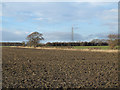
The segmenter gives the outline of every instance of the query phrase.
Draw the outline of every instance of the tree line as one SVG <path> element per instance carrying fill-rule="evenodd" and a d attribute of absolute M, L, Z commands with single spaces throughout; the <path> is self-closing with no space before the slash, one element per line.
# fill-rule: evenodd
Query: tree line
<path fill-rule="evenodd" d="M 50 42 L 46 43 L 46 46 L 108 46 L 108 43 L 106 42 L 94 42 L 90 41 L 92 42 Z"/>
<path fill-rule="evenodd" d="M 0 42 L 0 46 L 23 46 L 23 44 L 18 42 L 19 43 L 13 42 Z"/>
<path fill-rule="evenodd" d="M 31 34 L 27 36 L 28 41 L 27 44 L 29 46 L 35 46 L 33 47 L 42 46 L 108 46 L 109 45 L 111 49 L 113 49 L 117 46 L 119 46 L 119 45 L 120 37 L 119 39 L 120 35 L 118 34 L 110 34 L 108 35 L 108 39 L 93 39 L 92 41 L 88 42 L 49 42 L 45 44 L 40 44 L 38 43 L 42 40 L 44 40 L 43 35 L 43 34 L 36 32 L 35 32 L 31 33 Z"/>
<path fill-rule="evenodd" d="M 8 42 L 4 43 L 0 43 L 0 45 L 5 46 L 27 46 L 32 47 L 33 45 L 33 47 L 48 46 L 108 46 L 108 44 L 110 48 L 113 49 L 117 46 L 120 46 L 120 35 L 118 34 L 110 34 L 108 35 L 108 39 L 93 39 L 92 41 L 88 42 L 87 41 L 83 42 L 49 42 L 45 44 L 41 44 L 40 41 L 45 39 L 43 37 L 43 36 L 44 35 L 38 32 L 34 32 L 32 33 L 26 37 L 27 41 L 28 42 L 24 42 L 24 41 L 21 43 L 10 43 Z"/>

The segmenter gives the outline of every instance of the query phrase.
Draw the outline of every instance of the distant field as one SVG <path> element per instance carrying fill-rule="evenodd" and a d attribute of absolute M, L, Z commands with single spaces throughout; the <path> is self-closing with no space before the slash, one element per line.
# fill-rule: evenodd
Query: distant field
<path fill-rule="evenodd" d="M 0 46 L 1 47 L 11 47 L 9 46 Z"/>
<path fill-rule="evenodd" d="M 49 48 L 60 48 L 67 49 L 65 48 L 76 49 L 97 49 L 106 50 L 110 50 L 109 46 L 44 46 L 42 47 Z M 0 46 L 1 47 L 18 47 L 16 46 Z M 115 47 L 118 48 L 118 46 Z"/>
<path fill-rule="evenodd" d="M 53 48 L 65 48 L 78 49 L 101 49 L 106 50 L 110 49 L 109 46 L 48 46 L 46 47 Z"/>
<path fill-rule="evenodd" d="M 90 49 L 97 48 L 106 50 L 109 49 L 109 46 L 48 46 L 46 47 L 53 48 L 66 48 L 79 49 L 85 49 L 92 48 Z M 1 47 L 17 47 L 15 46 L 0 46 Z"/>
<path fill-rule="evenodd" d="M 107 50 L 105 49 L 109 49 L 109 46 L 73 46 L 73 49 L 86 49 L 91 48 L 92 49 L 97 48 Z"/>

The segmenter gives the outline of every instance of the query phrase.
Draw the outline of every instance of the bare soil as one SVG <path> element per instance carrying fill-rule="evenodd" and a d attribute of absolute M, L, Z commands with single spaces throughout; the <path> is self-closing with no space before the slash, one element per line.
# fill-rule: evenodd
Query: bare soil
<path fill-rule="evenodd" d="M 112 52 L 113 53 L 103 52 L 94 52 L 82 51 L 78 51 L 58 50 L 38 49 L 19 48 L 11 47 L 13 48 L 7 47 L 3 47 L 2 54 L 2 70 L 3 68 L 2 75 L 2 87 L 5 88 L 59 88 L 63 87 L 64 88 L 115 88 L 119 87 L 118 76 L 118 53 Z"/>

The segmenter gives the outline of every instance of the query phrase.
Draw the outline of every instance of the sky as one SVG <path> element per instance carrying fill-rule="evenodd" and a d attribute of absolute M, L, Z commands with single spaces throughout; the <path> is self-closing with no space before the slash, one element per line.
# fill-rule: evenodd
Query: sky
<path fill-rule="evenodd" d="M 1 7 L 2 5 L 2 13 L 0 13 L 0 17 L 2 20 L 2 26 L 0 26 L 0 30 L 2 33 L 2 41 L 9 42 L 19 42 L 26 41 L 26 37 L 31 33 L 36 31 L 43 34 L 43 36 L 45 40 L 41 42 L 57 42 L 61 41 L 64 42 L 71 41 L 72 27 L 74 28 L 74 41 L 90 41 L 94 39 L 106 39 L 108 34 L 113 33 L 117 33 L 118 31 L 118 3 L 116 2 L 4 2 L 0 4 Z"/>

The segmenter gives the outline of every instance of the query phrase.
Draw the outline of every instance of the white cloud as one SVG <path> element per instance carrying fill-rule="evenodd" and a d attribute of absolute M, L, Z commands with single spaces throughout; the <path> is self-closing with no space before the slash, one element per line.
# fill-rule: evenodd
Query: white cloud
<path fill-rule="evenodd" d="M 53 41 L 51 42 L 56 41 L 71 41 L 71 33 L 69 32 L 59 31 L 55 31 L 57 32 L 44 32 L 43 35 L 44 39 L 45 38 L 44 42 L 50 42 Z M 28 35 L 32 33 L 33 32 L 21 31 L 17 31 L 17 30 L 13 32 L 11 32 L 7 30 L 3 30 L 2 33 L 3 42 L 4 41 L 25 41 L 27 36 Z M 101 38 L 102 39 L 106 39 L 106 38 L 109 33 L 100 33 L 90 34 L 86 36 L 84 36 L 78 33 L 74 33 L 74 41 L 91 41 L 93 39 Z"/>
<path fill-rule="evenodd" d="M 44 32 L 43 34 L 46 42 L 47 41 L 71 41 L 71 33 L 70 32 L 66 32 L 62 31 L 64 32 L 57 31 L 55 32 Z M 80 34 L 76 33 L 74 33 L 75 36 L 74 37 L 75 41 L 82 40 L 83 40 L 83 38 Z"/>
<path fill-rule="evenodd" d="M 104 2 L 89 2 L 89 4 L 93 7 L 103 6 L 110 5 L 112 3 Z"/>
<path fill-rule="evenodd" d="M 35 20 L 39 22 L 44 21 L 58 22 L 65 22 L 63 21 L 71 22 L 75 21 L 76 22 L 77 20 L 81 21 L 83 20 L 89 22 L 93 21 L 90 19 L 101 19 L 102 22 L 103 20 L 103 25 L 105 25 L 111 28 L 110 26 L 116 27 L 117 15 L 117 9 L 113 8 L 108 10 L 108 8 L 103 9 L 102 7 L 106 5 L 107 4 L 102 3 L 91 3 L 93 4 L 87 3 L 5 3 L 3 4 L 4 8 L 3 7 L 4 11 L 3 10 L 4 15 L 9 17 L 18 18 L 21 20 L 23 19 L 24 21 L 22 22 L 26 21 L 26 18 L 30 20 Z M 49 40 L 49 39 L 64 40 L 70 40 L 70 32 L 69 34 L 64 32 L 62 33 L 57 32 L 57 33 L 50 34 L 46 35 L 49 37 L 45 37 Z M 23 32 L 15 30 L 17 31 L 11 33 L 16 36 L 22 37 L 22 35 L 25 35 L 30 33 L 28 32 Z M 76 34 L 76 39 L 81 39 L 83 38 L 83 36 Z M 87 39 L 87 37 L 84 37 L 85 38 Z M 53 37 L 57 36 L 56 37 L 56 38 Z M 97 7 L 92 7 L 95 6 Z M 106 3 L 108 4 L 110 3 Z M 12 38 L 12 35 L 11 36 Z"/>
<path fill-rule="evenodd" d="M 45 18 L 35 18 L 35 20 L 40 20 L 40 21 L 44 19 Z"/>
<path fill-rule="evenodd" d="M 104 10 L 101 14 L 100 12 L 98 16 L 102 17 L 100 18 L 102 19 L 111 21 L 109 20 L 113 21 L 111 20 L 118 20 L 118 9 L 112 9 L 108 10 Z"/>
<path fill-rule="evenodd" d="M 103 12 L 99 12 L 97 15 L 98 19 L 99 17 L 103 23 L 101 24 L 104 26 L 110 27 L 109 28 L 110 31 L 116 31 L 114 32 L 118 31 L 118 9 L 114 8 L 112 9 L 104 10 Z"/>
<path fill-rule="evenodd" d="M 35 12 L 34 13 L 35 16 L 40 16 L 38 17 L 43 16 L 43 13 L 39 12 L 41 11 L 38 12 L 39 11 Z"/>
<path fill-rule="evenodd" d="M 118 32 L 118 22 L 109 22 L 102 25 L 108 26 L 110 30 L 108 31 L 114 32 Z"/>
<path fill-rule="evenodd" d="M 26 21 L 26 19 L 41 20 L 39 21 L 45 20 L 53 22 L 63 21 L 61 20 L 68 21 L 83 20 L 87 20 L 88 22 L 88 20 L 96 17 L 96 13 L 98 13 L 98 17 L 102 16 L 101 17 L 108 20 L 109 19 L 113 18 L 114 20 L 114 18 L 118 19 L 112 15 L 111 14 L 113 11 L 114 13 L 118 10 L 114 9 L 112 9 L 108 11 L 106 11 L 106 10 L 102 12 L 101 9 L 99 12 L 99 8 L 103 7 L 101 5 L 105 6 L 106 4 L 110 4 L 112 3 L 97 3 L 93 2 L 92 4 L 90 3 L 44 3 L 40 2 L 42 3 L 4 3 L 3 6 L 4 6 L 3 11 L 4 16 L 9 16 L 13 17 L 22 21 Z M 96 8 L 92 7 L 96 5 Z M 99 4 L 99 6 L 97 5 Z"/>
<path fill-rule="evenodd" d="M 0 16 L 2 16 L 2 3 L 0 3 Z"/>
<path fill-rule="evenodd" d="M 1 0 L 4 2 L 118 2 L 120 0 Z"/>
<path fill-rule="evenodd" d="M 59 32 L 55 31 L 57 32 L 50 32 L 52 33 L 49 32 L 43 33 L 43 35 L 45 39 L 45 41 L 49 42 L 54 41 L 52 42 L 61 41 L 71 41 L 71 33 L 69 32 Z M 107 39 L 107 36 L 110 32 L 105 33 L 103 32 L 100 33 L 90 34 L 86 36 L 84 36 L 78 33 L 74 33 L 74 41 L 90 41 L 94 39 Z"/>
<path fill-rule="evenodd" d="M 115 13 L 118 13 L 118 9 L 112 9 L 108 11 Z"/>
<path fill-rule="evenodd" d="M 23 33 L 24 32 L 16 31 L 13 33 L 17 35 L 22 35 Z"/>
<path fill-rule="evenodd" d="M 33 20 L 37 20 L 41 21 L 45 20 L 50 21 L 53 19 L 49 18 L 43 18 L 39 17 L 41 18 L 36 18 Z"/>
<path fill-rule="evenodd" d="M 27 36 L 27 35 L 30 33 L 26 31 L 16 30 L 12 31 L 12 32 L 7 29 L 3 29 L 5 30 L 2 30 L 2 40 L 5 41 L 25 41 Z"/>

